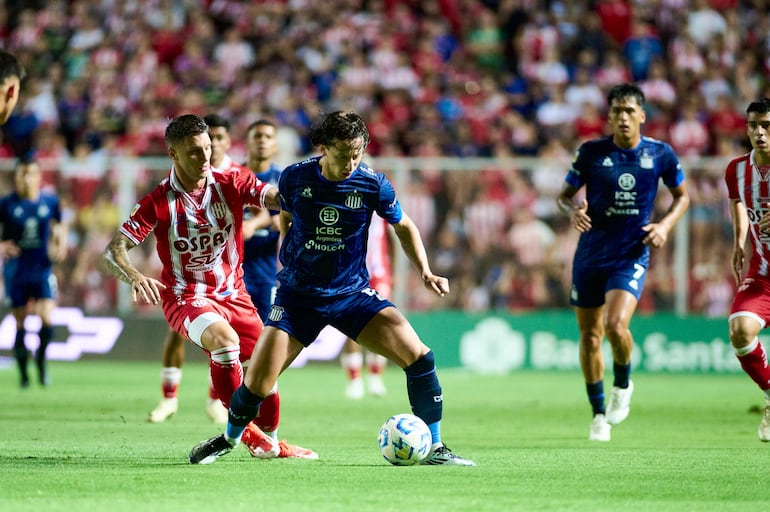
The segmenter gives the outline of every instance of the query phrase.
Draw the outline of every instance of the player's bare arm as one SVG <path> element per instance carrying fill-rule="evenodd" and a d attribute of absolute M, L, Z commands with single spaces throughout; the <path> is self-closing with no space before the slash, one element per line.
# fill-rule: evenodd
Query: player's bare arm
<path fill-rule="evenodd" d="M 20 248 L 11 240 L 8 240 L 0 242 L 0 257 L 5 258 L 11 258 L 19 256 L 21 252 Z"/>
<path fill-rule="evenodd" d="M 748 233 L 748 229 L 749 223 L 747 210 L 743 202 L 739 199 L 732 199 L 730 205 L 733 228 L 732 272 L 736 284 L 740 283 L 742 276 L 745 260 L 745 245 Z M 760 220 L 760 228 L 762 218 L 770 222 L 770 216 L 766 213 Z"/>
<path fill-rule="evenodd" d="M 570 184 L 564 184 L 561 192 L 557 198 L 557 206 L 562 213 L 570 217 L 570 224 L 577 230 L 582 233 L 590 230 L 592 225 L 591 220 L 587 212 L 588 204 L 584 198 L 576 204 L 573 199 L 578 190 Z"/>
<path fill-rule="evenodd" d="M 424 285 L 438 295 L 442 297 L 449 293 L 449 282 L 447 278 L 433 274 L 430 268 L 424 245 L 421 236 L 417 227 L 411 219 L 404 213 L 400 222 L 393 225 L 394 230 L 399 240 L 401 247 L 408 258 L 416 268 L 420 271 L 422 280 Z"/>
<path fill-rule="evenodd" d="M 279 221 L 280 241 L 282 242 L 288 232 L 292 222 L 292 214 L 284 210 L 282 210 L 279 215 Z"/>
<path fill-rule="evenodd" d="M 273 229 L 277 230 L 277 220 L 276 222 L 268 209 L 262 208 L 256 208 L 252 207 L 250 210 L 252 217 L 244 219 L 242 229 L 244 239 L 250 239 L 258 229 Z"/>
<path fill-rule="evenodd" d="M 110 273 L 117 278 L 131 285 L 132 291 L 132 299 L 135 303 L 140 298 L 149 304 L 157 305 L 160 301 L 160 290 L 167 288 L 159 281 L 144 275 L 132 264 L 127 252 L 136 246 L 130 239 L 121 233 L 117 233 L 108 246 L 103 256 L 104 265 Z"/>
<path fill-rule="evenodd" d="M 67 227 L 63 222 L 53 223 L 51 230 L 51 241 L 49 255 L 52 261 L 57 262 L 63 261 L 66 257 L 66 235 Z"/>
<path fill-rule="evenodd" d="M 264 199 L 264 203 L 265 207 L 274 210 L 281 210 L 278 188 L 274 186 L 269 186 L 268 190 L 266 191 Z"/>
<path fill-rule="evenodd" d="M 666 214 L 659 222 L 648 224 L 642 228 L 647 234 L 643 240 L 644 244 L 656 248 L 662 247 L 667 241 L 669 232 L 685 212 L 689 206 L 690 200 L 685 183 L 669 189 L 673 195 L 673 200 Z"/>

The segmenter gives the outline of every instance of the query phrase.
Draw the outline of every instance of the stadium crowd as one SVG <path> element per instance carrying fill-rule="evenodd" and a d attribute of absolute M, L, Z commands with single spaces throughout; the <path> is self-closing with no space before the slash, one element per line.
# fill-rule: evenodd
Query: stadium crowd
<path fill-rule="evenodd" d="M 451 278 L 455 292 L 440 306 L 475 311 L 565 307 L 568 296 L 570 260 L 578 235 L 556 211 L 555 198 L 578 143 L 605 133 L 606 91 L 623 80 L 639 82 L 648 99 L 645 134 L 670 142 L 685 166 L 692 197 L 689 249 L 691 311 L 714 315 L 727 313 L 734 289 L 728 264 L 731 232 L 721 166 L 696 166 L 699 157 L 729 158 L 746 151 L 745 108 L 751 100 L 770 94 L 770 3 L 765 0 L 435 0 L 45 0 L 9 0 L 0 5 L 0 45 L 18 55 L 28 72 L 19 106 L 3 130 L 0 159 L 35 152 L 51 185 L 59 192 L 70 226 L 69 259 L 59 267 L 63 305 L 79 305 L 88 311 L 105 311 L 115 306 L 115 281 L 100 273 L 97 261 L 120 217 L 116 197 L 119 172 L 133 172 L 138 198 L 169 171 L 141 164 L 129 168 L 112 165 L 115 157 L 164 157 L 163 131 L 168 119 L 179 114 L 218 112 L 233 122 L 233 158 L 243 161 L 245 128 L 257 118 L 270 117 L 279 125 L 280 163 L 287 164 L 313 151 L 308 139 L 309 123 L 321 112 L 352 108 L 366 120 L 372 139 L 367 153 L 374 157 L 534 157 L 544 159 L 539 166 L 462 172 L 422 167 L 410 170 L 407 190 L 400 193 L 406 209 L 422 229 L 435 272 Z M 673 243 L 655 254 L 640 310 L 673 309 Z M 408 310 L 437 307 L 433 298 L 410 292 Z M 145 268 L 157 259 L 148 247 Z"/>

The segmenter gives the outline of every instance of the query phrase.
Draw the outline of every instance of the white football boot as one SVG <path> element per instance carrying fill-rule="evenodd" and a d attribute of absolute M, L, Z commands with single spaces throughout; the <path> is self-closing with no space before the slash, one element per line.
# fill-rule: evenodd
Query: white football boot
<path fill-rule="evenodd" d="M 618 424 L 625 420 L 629 414 L 630 410 L 630 403 L 634 388 L 633 382 L 629 381 L 628 387 L 624 389 L 617 387 L 613 387 L 611 391 L 606 410 L 606 421 L 612 425 Z"/>
<path fill-rule="evenodd" d="M 611 436 L 610 432 L 611 430 L 611 426 L 608 422 L 604 414 L 596 414 L 593 419 L 590 428 L 588 440 L 593 441 L 599 441 L 606 442 L 610 441 Z"/>
<path fill-rule="evenodd" d="M 149 413 L 148 421 L 152 423 L 162 423 L 175 414 L 178 410 L 178 401 L 176 397 L 174 398 L 162 398 L 158 405 Z"/>

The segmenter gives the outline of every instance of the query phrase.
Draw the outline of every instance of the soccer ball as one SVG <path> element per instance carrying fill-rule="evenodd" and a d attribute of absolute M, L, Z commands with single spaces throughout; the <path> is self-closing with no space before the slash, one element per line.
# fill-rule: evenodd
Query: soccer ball
<path fill-rule="evenodd" d="M 432 438 L 430 431 L 426 423 L 418 417 L 411 414 L 398 414 L 388 418 L 379 430 L 378 443 L 381 452 L 384 458 L 393 465 L 404 466 L 417 464 L 426 459 L 431 450 Z"/>

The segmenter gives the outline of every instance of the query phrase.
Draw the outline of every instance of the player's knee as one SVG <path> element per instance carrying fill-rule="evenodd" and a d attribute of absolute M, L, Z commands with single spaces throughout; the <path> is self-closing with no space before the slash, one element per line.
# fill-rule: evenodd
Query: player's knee
<path fill-rule="evenodd" d="M 240 347 L 240 340 L 238 335 L 232 327 L 225 322 L 217 322 L 210 325 L 201 335 L 201 342 L 204 348 L 210 351 L 231 347 Z"/>
<path fill-rule="evenodd" d="M 619 319 L 608 318 L 605 326 L 605 330 L 606 334 L 609 339 L 619 339 L 627 335 L 629 331 L 628 327 L 625 322 Z"/>
<path fill-rule="evenodd" d="M 741 348 L 747 346 L 755 339 L 758 334 L 758 330 L 749 328 L 743 323 L 737 323 L 736 325 L 730 324 L 729 337 L 732 345 L 736 348 Z"/>
<path fill-rule="evenodd" d="M 581 350 L 585 353 L 593 353 L 601 351 L 602 345 L 604 338 L 603 333 L 596 331 L 581 334 L 580 344 Z"/>

